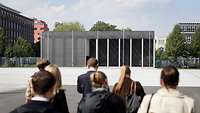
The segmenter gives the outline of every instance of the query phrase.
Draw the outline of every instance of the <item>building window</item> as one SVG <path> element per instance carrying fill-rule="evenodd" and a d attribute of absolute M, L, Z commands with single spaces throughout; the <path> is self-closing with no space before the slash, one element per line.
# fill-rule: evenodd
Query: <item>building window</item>
<path fill-rule="evenodd" d="M 191 44 L 192 38 L 191 36 L 186 36 L 186 42 L 189 44 Z"/>

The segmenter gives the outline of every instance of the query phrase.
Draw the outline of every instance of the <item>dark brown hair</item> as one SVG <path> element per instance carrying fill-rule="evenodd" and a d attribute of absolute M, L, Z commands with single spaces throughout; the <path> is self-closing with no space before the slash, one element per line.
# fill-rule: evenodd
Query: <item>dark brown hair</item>
<path fill-rule="evenodd" d="M 97 67 L 98 66 L 98 62 L 96 58 L 89 58 L 87 62 L 87 66 L 90 67 Z"/>
<path fill-rule="evenodd" d="M 52 88 L 53 88 L 53 87 L 55 84 L 56 80 L 54 76 L 49 72 L 45 71 L 38 71 L 40 72 L 36 72 L 32 77 L 32 81 L 33 89 L 36 94 L 42 95 L 44 94 Z"/>
<path fill-rule="evenodd" d="M 161 80 L 163 80 L 164 84 L 166 87 L 177 86 L 179 82 L 179 73 L 176 67 L 172 66 L 166 66 L 166 68 L 165 66 L 161 72 Z"/>

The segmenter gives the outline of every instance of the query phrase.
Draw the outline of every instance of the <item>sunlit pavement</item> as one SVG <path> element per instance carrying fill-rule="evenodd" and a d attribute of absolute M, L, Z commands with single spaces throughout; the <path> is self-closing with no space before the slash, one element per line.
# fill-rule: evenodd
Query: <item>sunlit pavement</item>
<path fill-rule="evenodd" d="M 19 89 L 24 88 L 26 87 L 27 81 L 34 72 L 38 71 L 38 69 L 36 68 L 0 68 L 0 92 L 2 92 Z M 138 67 L 134 67 L 130 69 L 132 72 L 131 77 L 136 80 L 140 81 L 143 86 L 159 86 L 159 81 L 161 69 L 151 68 L 147 67 L 143 68 Z M 200 87 L 200 69 L 180 69 L 180 81 L 179 86 L 185 86 Z M 62 67 L 60 68 L 62 75 L 62 79 L 63 85 L 76 85 L 77 81 L 77 76 L 81 74 L 86 72 L 86 68 L 84 67 L 74 67 L 76 68 L 68 67 Z M 114 85 L 114 83 L 118 80 L 120 72 L 120 68 L 118 67 L 100 67 L 99 70 L 105 72 L 105 73 L 108 77 L 109 86 L 110 85 Z"/>

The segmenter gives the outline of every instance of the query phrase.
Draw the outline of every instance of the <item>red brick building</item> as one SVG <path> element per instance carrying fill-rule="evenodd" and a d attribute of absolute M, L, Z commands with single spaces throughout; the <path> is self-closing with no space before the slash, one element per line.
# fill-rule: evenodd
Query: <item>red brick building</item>
<path fill-rule="evenodd" d="M 40 41 L 41 36 L 43 32 L 48 31 L 49 31 L 48 25 L 46 24 L 47 23 L 41 20 L 36 20 L 35 18 L 34 23 L 34 43 L 36 43 Z"/>

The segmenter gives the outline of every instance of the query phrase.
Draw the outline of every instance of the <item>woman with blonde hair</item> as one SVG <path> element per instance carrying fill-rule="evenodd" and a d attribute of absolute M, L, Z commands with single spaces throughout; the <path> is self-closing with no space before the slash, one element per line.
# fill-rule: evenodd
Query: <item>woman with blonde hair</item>
<path fill-rule="evenodd" d="M 113 89 L 113 93 L 114 93 L 120 96 L 125 100 L 126 98 L 130 93 L 130 90 L 131 91 L 136 91 L 136 93 L 137 95 L 142 97 L 143 98 L 145 94 L 144 90 L 142 86 L 139 81 L 136 81 L 132 80 L 130 76 L 131 76 L 131 71 L 129 67 L 130 66 L 124 65 L 121 67 L 121 71 L 119 81 L 114 85 Z M 134 90 L 134 87 L 132 87 L 132 90 L 131 88 L 131 84 L 132 86 L 136 86 L 136 89 Z M 131 92 L 131 93 L 135 93 L 133 92 Z"/>
<path fill-rule="evenodd" d="M 121 72 L 119 80 L 114 86 L 113 89 L 113 93 L 117 94 L 118 95 L 123 98 L 125 105 L 126 103 L 126 113 L 137 113 L 137 111 L 143 98 L 145 94 L 144 90 L 142 86 L 139 81 L 135 81 L 130 78 L 131 72 L 130 68 L 128 67 L 130 66 L 124 65 L 121 68 Z"/>
<path fill-rule="evenodd" d="M 48 65 L 46 68 L 45 66 L 45 70 L 49 72 L 55 77 L 56 81 L 54 88 L 54 92 L 55 96 L 53 97 L 51 101 L 53 105 L 56 109 L 57 110 L 62 113 L 69 113 L 67 102 L 66 98 L 65 91 L 66 90 L 62 89 L 62 82 L 61 73 L 57 65 L 53 64 Z"/>

